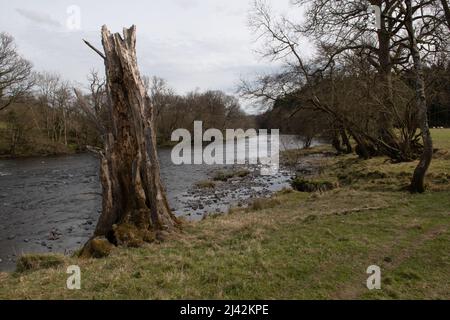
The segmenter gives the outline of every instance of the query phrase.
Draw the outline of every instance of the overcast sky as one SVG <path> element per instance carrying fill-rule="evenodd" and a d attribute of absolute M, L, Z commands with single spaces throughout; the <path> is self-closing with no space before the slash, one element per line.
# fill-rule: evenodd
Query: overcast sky
<path fill-rule="evenodd" d="M 233 93 L 241 77 L 247 78 L 259 72 L 277 67 L 258 57 L 253 51 L 258 48 L 253 41 L 255 37 L 250 32 L 247 23 L 251 0 L 131 0 L 127 1 L 99 0 L 41 0 L 37 1 L 23 0 L 0 0 L 0 31 L 5 31 L 14 36 L 23 56 L 32 61 L 36 69 L 59 73 L 68 80 L 85 84 L 87 75 L 92 68 L 103 70 L 101 59 L 80 41 L 83 37 L 100 49 L 100 26 L 106 24 L 115 32 L 121 31 L 124 26 L 137 25 L 138 62 L 142 73 L 150 76 L 155 75 L 165 78 L 178 93 L 184 93 L 190 90 L 220 89 L 228 93 Z M 81 30 L 72 30 L 67 27 L 67 21 L 72 15 L 66 11 L 74 4 L 80 9 Z M 288 0 L 271 0 L 271 5 L 278 13 L 287 13 L 292 10 Z"/>

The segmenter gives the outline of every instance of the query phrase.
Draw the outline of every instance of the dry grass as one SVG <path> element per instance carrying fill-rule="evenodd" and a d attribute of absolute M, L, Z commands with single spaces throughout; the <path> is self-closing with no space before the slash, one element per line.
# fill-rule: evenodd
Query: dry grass
<path fill-rule="evenodd" d="M 46 269 L 58 267 L 64 263 L 64 257 L 59 255 L 51 254 L 43 254 L 39 255 L 35 254 L 27 254 L 22 256 L 21 256 L 17 262 L 17 272 L 21 273 L 28 271 L 34 271 L 42 269 Z"/>
<path fill-rule="evenodd" d="M 270 209 L 279 206 L 281 203 L 279 199 L 275 198 L 260 198 L 253 200 L 251 204 L 247 210 L 253 211 L 257 211 L 265 209 Z"/>
<path fill-rule="evenodd" d="M 329 180 L 344 180 L 337 175 L 348 175 L 348 182 L 331 191 L 318 193 L 281 192 L 269 202 L 264 201 L 251 209 L 235 209 L 231 215 L 209 218 L 197 223 L 186 223 L 182 233 L 174 235 L 162 244 L 153 244 L 134 249 L 115 249 L 109 258 L 97 260 L 65 258 L 64 264 L 55 268 L 0 276 L 0 298 L 75 299 L 297 299 L 347 298 L 356 299 L 380 298 L 450 299 L 450 188 L 448 183 L 437 182 L 432 178 L 449 172 L 450 160 L 443 158 L 434 159 L 429 178 L 429 191 L 422 195 L 412 195 L 402 190 L 415 163 L 393 165 L 380 158 L 362 162 L 352 155 L 326 159 L 324 170 L 317 178 Z M 67 265 L 79 264 L 82 271 L 82 289 L 74 291 L 65 289 Z M 382 268 L 382 290 L 370 291 L 365 287 L 367 266 L 377 264 Z M 447 143 L 436 138 L 436 146 Z"/>

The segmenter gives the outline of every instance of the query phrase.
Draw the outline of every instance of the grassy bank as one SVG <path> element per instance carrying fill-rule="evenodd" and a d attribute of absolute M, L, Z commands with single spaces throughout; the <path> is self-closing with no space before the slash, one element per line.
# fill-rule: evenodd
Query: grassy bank
<path fill-rule="evenodd" d="M 21 265 L 21 272 L 0 275 L 0 298 L 75 298 L 92 299 L 113 298 L 164 299 L 190 298 L 233 299 L 315 299 L 418 298 L 439 299 L 450 299 L 450 130 L 433 131 L 437 152 L 428 176 L 428 193 L 421 195 L 412 195 L 404 191 L 416 163 L 391 164 L 381 157 L 362 162 L 353 155 L 320 158 L 321 172 L 313 179 L 332 182 L 337 188 L 319 193 L 281 192 L 271 201 L 259 201 L 248 209 L 234 209 L 229 215 L 209 218 L 197 223 L 187 223 L 182 233 L 174 236 L 163 244 L 154 244 L 138 249 L 115 249 L 109 258 L 98 260 L 85 260 L 58 257 L 24 260 L 30 263 Z M 82 290 L 69 291 L 65 288 L 67 276 L 66 267 L 72 264 L 80 265 L 82 273 Z M 379 265 L 382 271 L 382 290 L 369 291 L 365 286 L 367 277 L 366 270 L 369 265 Z M 40 266 L 48 269 L 34 270 Z"/>

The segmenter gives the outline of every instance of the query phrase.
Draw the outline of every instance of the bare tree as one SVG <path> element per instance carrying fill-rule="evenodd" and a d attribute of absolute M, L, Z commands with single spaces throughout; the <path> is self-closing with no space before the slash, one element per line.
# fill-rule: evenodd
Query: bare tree
<path fill-rule="evenodd" d="M 46 128 L 48 138 L 55 142 L 61 142 L 63 139 L 63 143 L 67 146 L 68 124 L 68 113 L 71 112 L 73 100 L 73 95 L 71 91 L 71 87 L 68 82 L 61 79 L 60 74 L 44 73 L 37 74 L 36 79 L 36 89 L 39 102 L 43 108 L 42 111 L 44 113 L 45 121 L 45 130 Z"/>
<path fill-rule="evenodd" d="M 107 102 L 106 83 L 106 79 L 100 76 L 97 70 L 92 70 L 88 76 L 89 87 L 91 103 L 94 109 L 94 111 L 97 117 L 101 118 L 101 114 L 103 110 L 107 108 Z"/>
<path fill-rule="evenodd" d="M 170 97 L 174 95 L 173 91 L 168 85 L 165 79 L 155 76 L 154 75 L 151 79 L 147 79 L 147 89 L 155 109 L 155 113 L 156 119 L 159 119 L 161 115 L 167 107 L 169 105 Z"/>
<path fill-rule="evenodd" d="M 33 85 L 32 68 L 32 64 L 20 56 L 15 45 L 13 37 L 5 33 L 0 33 L 0 111 L 5 109 L 22 97 L 28 92 Z"/>
<path fill-rule="evenodd" d="M 411 68 L 411 53 L 407 50 L 408 39 L 401 11 L 401 1 L 358 1 L 296 0 L 294 4 L 307 7 L 305 23 L 297 23 L 292 19 L 282 16 L 277 18 L 263 1 L 256 1 L 249 23 L 260 39 L 264 39 L 263 56 L 284 62 L 285 70 L 276 75 L 265 76 L 258 79 L 255 86 L 244 85 L 245 93 L 273 101 L 282 94 L 291 94 L 307 87 L 308 91 L 302 90 L 298 108 L 305 108 L 307 103 L 312 107 L 327 113 L 347 130 L 353 130 L 352 134 L 359 146 L 356 150 L 365 158 L 373 154 L 385 154 L 397 161 L 408 161 L 415 158 L 419 147 L 416 143 L 417 118 L 413 109 L 409 108 L 408 99 L 398 98 L 396 84 L 404 71 Z M 352 121 L 353 114 L 344 113 L 344 104 L 325 90 L 318 92 L 316 83 L 326 77 L 333 82 L 332 68 L 342 69 L 352 65 L 347 62 L 357 57 L 366 62 L 365 70 L 361 70 L 357 78 L 369 71 L 369 81 L 374 73 L 378 76 L 374 84 L 367 83 L 368 87 L 374 89 L 366 95 L 373 102 L 370 125 L 377 132 L 368 131 L 357 122 Z M 414 20 L 421 19 L 431 28 L 418 28 L 417 38 L 424 58 L 430 59 L 436 56 L 448 40 L 442 29 L 442 20 L 434 18 L 440 14 L 435 5 L 435 1 L 419 1 L 413 6 Z M 382 7 L 381 25 L 379 29 L 370 27 L 368 20 L 368 7 L 370 3 Z M 317 57 L 308 61 L 304 58 L 301 44 L 302 37 L 307 37 L 317 44 Z M 401 135 L 397 134 L 393 127 L 401 127 Z M 413 112 L 405 116 L 405 109 Z M 311 98 L 305 100 L 305 93 Z M 333 85 L 327 85 L 331 90 Z"/>

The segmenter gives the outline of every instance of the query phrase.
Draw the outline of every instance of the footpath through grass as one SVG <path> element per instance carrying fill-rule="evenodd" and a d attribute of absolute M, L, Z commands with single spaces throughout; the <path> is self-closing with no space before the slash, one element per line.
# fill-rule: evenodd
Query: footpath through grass
<path fill-rule="evenodd" d="M 362 162 L 353 155 L 320 159 L 322 170 L 317 179 L 333 182 L 338 187 L 330 191 L 318 193 L 281 192 L 271 201 L 258 201 L 250 209 L 235 209 L 228 215 L 208 218 L 198 223 L 187 223 L 182 233 L 161 244 L 153 244 L 137 249 L 115 249 L 109 258 L 97 260 L 83 260 L 75 258 L 30 256 L 26 259 L 21 272 L 0 275 L 0 298 L 135 299 L 363 299 L 375 298 L 450 299 L 450 130 L 437 130 L 433 132 L 436 147 L 441 149 L 436 154 L 427 179 L 428 191 L 422 195 L 412 195 L 404 190 L 410 179 L 415 163 L 391 164 L 381 157 Z M 82 289 L 73 291 L 66 289 L 66 267 L 73 264 L 80 265 L 82 274 Z M 382 290 L 369 291 L 365 286 L 367 277 L 366 270 L 369 265 L 379 265 L 382 271 Z"/>

